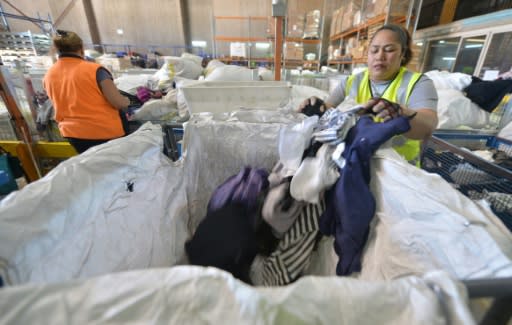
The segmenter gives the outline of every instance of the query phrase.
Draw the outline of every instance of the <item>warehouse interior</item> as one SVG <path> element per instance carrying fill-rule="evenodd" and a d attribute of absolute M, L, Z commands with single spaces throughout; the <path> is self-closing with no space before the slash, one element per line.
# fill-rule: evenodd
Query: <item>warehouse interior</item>
<path fill-rule="evenodd" d="M 0 324 L 108 324 L 113 323 L 170 324 L 512 324 L 512 56 L 512 1 L 428 0 L 144 0 L 0 0 Z"/>

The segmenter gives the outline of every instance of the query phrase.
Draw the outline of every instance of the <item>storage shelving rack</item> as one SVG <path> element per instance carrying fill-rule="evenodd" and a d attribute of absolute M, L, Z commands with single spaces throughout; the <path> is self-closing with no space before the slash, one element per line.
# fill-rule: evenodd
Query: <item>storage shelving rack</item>
<path fill-rule="evenodd" d="M 17 33 L 7 32 L 0 32 L 0 55 L 4 64 L 19 59 L 26 61 L 28 57 L 46 55 L 50 52 L 51 45 L 51 41 L 50 37 L 44 34 L 35 34 L 29 31 L 27 32 L 21 32 Z"/>

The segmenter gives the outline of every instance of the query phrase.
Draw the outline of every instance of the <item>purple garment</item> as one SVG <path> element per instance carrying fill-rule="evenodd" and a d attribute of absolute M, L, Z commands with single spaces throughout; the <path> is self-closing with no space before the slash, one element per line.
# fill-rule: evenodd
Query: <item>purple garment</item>
<path fill-rule="evenodd" d="M 343 153 L 346 163 L 337 182 L 326 194 L 326 209 L 320 220 L 320 231 L 326 235 L 335 235 L 334 249 L 339 258 L 336 270 L 337 275 L 347 275 L 361 270 L 361 255 L 369 233 L 369 225 L 375 213 L 376 206 L 374 198 L 369 188 L 370 176 L 370 160 L 372 155 L 382 144 L 395 135 L 407 132 L 410 128 L 409 120 L 405 117 L 399 117 L 384 123 L 374 123 L 371 117 L 365 116 L 360 118 L 356 125 L 349 132 L 346 139 L 346 146 Z"/>
<path fill-rule="evenodd" d="M 149 89 L 144 87 L 139 87 L 137 90 L 137 91 L 136 95 L 140 102 L 143 103 L 149 101 L 151 98 L 151 93 Z"/>
<path fill-rule="evenodd" d="M 268 188 L 269 184 L 268 179 L 268 172 L 263 169 L 259 169 L 248 167 L 244 167 L 238 174 L 230 177 L 214 191 L 208 204 L 208 214 L 225 206 L 228 204 L 237 202 L 245 205 L 250 211 L 257 207 L 260 193 Z"/>

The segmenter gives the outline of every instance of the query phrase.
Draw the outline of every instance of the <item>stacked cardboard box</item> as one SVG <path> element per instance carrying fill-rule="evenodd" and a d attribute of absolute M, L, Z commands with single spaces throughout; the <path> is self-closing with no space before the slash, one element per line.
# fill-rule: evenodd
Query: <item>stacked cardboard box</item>
<path fill-rule="evenodd" d="M 350 53 L 353 59 L 360 59 L 366 56 L 368 48 L 368 41 L 366 40 L 361 40 L 358 45 L 352 48 L 351 47 Z"/>
<path fill-rule="evenodd" d="M 340 8 L 334 11 L 332 16 L 331 23 L 331 36 L 341 33 L 342 23 L 343 17 L 344 7 L 340 7 Z"/>
<path fill-rule="evenodd" d="M 343 16 L 342 21 L 342 25 L 341 27 L 342 31 L 348 30 L 354 26 L 355 20 L 357 13 L 358 10 L 360 10 L 360 6 L 357 4 L 353 2 L 349 2 L 344 8 Z M 359 13 L 359 19 L 355 22 L 360 23 L 360 15 Z"/>
<path fill-rule="evenodd" d="M 292 60 L 302 60 L 304 56 L 304 49 L 302 44 L 301 43 L 291 42 L 286 42 L 285 44 L 284 55 L 285 59 Z"/>
<path fill-rule="evenodd" d="M 405 16 L 407 13 L 409 4 L 405 1 L 396 1 L 398 0 L 390 1 L 393 5 L 389 5 L 388 0 L 369 0 L 366 4 L 366 9 L 365 7 L 363 16 L 367 18 L 372 18 L 377 16 L 384 15 L 388 14 L 388 10 L 391 16 Z"/>
<path fill-rule="evenodd" d="M 303 37 L 304 32 L 304 28 L 305 18 L 303 14 L 298 14 L 294 15 L 290 15 L 287 19 L 287 37 L 299 38 Z"/>
<path fill-rule="evenodd" d="M 338 14 L 336 28 L 336 33 L 341 33 L 342 31 L 342 26 L 344 14 L 344 7 L 340 7 L 339 11 L 338 9 Z"/>
<path fill-rule="evenodd" d="M 320 31 L 320 27 L 321 21 L 320 10 L 313 10 L 306 13 L 306 22 L 304 31 L 303 38 L 308 39 L 317 39 L 321 36 L 319 35 Z"/>
<path fill-rule="evenodd" d="M 349 37 L 345 42 L 345 47 L 344 45 L 345 50 L 345 54 L 351 54 L 352 50 L 352 49 L 356 48 L 358 43 L 357 42 L 357 38 L 355 37 Z"/>
<path fill-rule="evenodd" d="M 234 42 L 230 43 L 230 56 L 233 57 L 239 57 L 243 58 L 247 57 L 247 48 L 246 43 L 237 42 Z"/>
<path fill-rule="evenodd" d="M 337 18 L 337 14 L 338 10 L 335 10 L 331 18 L 330 27 L 330 36 L 332 36 L 336 34 L 336 28 Z"/>

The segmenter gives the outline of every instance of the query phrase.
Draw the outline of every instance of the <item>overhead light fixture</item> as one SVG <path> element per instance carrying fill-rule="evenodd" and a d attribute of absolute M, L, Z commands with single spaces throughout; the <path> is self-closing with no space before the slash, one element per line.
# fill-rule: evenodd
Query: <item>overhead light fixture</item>
<path fill-rule="evenodd" d="M 270 43 L 258 42 L 254 44 L 257 49 L 269 49 L 270 47 Z"/>
<path fill-rule="evenodd" d="M 443 57 L 442 60 L 449 61 L 454 61 L 455 59 L 455 57 Z"/>
<path fill-rule="evenodd" d="M 463 47 L 469 49 L 472 48 L 481 48 L 484 46 L 481 44 L 468 44 L 470 45 L 466 45 Z"/>
<path fill-rule="evenodd" d="M 123 29 L 119 28 L 116 30 L 116 31 L 118 35 L 123 35 L 124 33 Z"/>
<path fill-rule="evenodd" d="M 198 40 L 193 40 L 192 42 L 192 46 L 197 47 L 205 48 L 207 46 L 207 42 L 206 41 Z"/>
<path fill-rule="evenodd" d="M 419 46 L 423 46 L 423 42 L 417 42 L 416 45 Z"/>
<path fill-rule="evenodd" d="M 444 44 L 446 42 L 444 40 L 440 40 L 439 42 L 440 44 Z"/>

